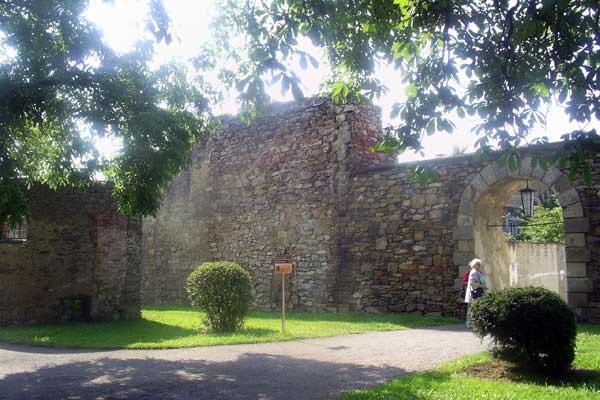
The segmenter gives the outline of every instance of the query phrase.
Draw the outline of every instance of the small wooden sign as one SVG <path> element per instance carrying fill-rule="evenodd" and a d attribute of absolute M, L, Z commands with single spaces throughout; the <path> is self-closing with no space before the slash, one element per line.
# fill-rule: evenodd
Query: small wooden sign
<path fill-rule="evenodd" d="M 275 263 L 275 272 L 278 273 L 285 274 L 289 274 L 293 272 L 293 265 L 290 259 L 277 259 Z"/>

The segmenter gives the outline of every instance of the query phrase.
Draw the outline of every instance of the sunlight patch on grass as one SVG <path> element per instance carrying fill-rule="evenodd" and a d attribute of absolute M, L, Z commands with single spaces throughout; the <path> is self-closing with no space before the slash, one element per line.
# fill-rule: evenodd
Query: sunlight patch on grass
<path fill-rule="evenodd" d="M 326 313 L 288 313 L 286 320 L 286 332 L 282 334 L 280 316 L 277 312 L 266 312 L 254 311 L 250 313 L 242 330 L 234 333 L 216 333 L 208 332 L 202 323 L 202 314 L 187 307 L 167 306 L 153 306 L 142 309 L 142 320 L 122 321 L 0 327 L 0 341 L 5 342 L 58 347 L 95 348 L 124 348 L 141 349 L 191 347 L 279 341 L 344 334 L 407 329 L 411 328 L 459 323 L 458 319 L 444 317 L 407 314 Z"/>

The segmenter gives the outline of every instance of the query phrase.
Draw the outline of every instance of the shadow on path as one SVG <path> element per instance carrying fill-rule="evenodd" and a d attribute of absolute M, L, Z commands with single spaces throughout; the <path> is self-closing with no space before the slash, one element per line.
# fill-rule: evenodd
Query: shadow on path
<path fill-rule="evenodd" d="M 310 360 L 277 355 L 245 353 L 235 360 L 209 363 L 202 360 L 168 361 L 153 359 L 119 359 L 101 358 L 92 362 L 76 362 L 44 367 L 32 372 L 21 372 L 8 375 L 0 381 L 0 391 L 2 398 L 8 400 L 29 399 L 185 399 L 281 399 L 292 400 L 321 399 L 335 396 L 343 391 L 371 386 L 404 374 L 404 369 L 386 366 L 367 366 Z"/>

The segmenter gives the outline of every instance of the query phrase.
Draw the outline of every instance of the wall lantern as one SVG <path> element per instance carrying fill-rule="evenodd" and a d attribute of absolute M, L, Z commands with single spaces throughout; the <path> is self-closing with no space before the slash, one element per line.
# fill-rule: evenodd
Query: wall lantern
<path fill-rule="evenodd" d="M 521 197 L 523 209 L 524 214 L 525 218 L 531 218 L 534 213 L 534 194 L 536 191 L 528 187 L 528 179 L 527 182 L 527 188 L 519 190 Z"/>

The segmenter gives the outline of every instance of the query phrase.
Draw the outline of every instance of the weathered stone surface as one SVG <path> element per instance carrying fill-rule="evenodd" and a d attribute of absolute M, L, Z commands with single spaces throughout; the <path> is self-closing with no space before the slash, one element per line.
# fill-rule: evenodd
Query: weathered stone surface
<path fill-rule="evenodd" d="M 589 231 L 589 220 L 586 218 L 565 218 L 564 221 L 565 233 L 584 233 Z"/>
<path fill-rule="evenodd" d="M 565 247 L 565 253 L 567 262 L 586 262 L 590 260 L 590 249 L 583 247 Z"/>
<path fill-rule="evenodd" d="M 567 273 L 567 277 L 587 277 L 587 267 L 585 263 L 567 263 L 566 266 Z"/>
<path fill-rule="evenodd" d="M 453 238 L 456 240 L 466 240 L 473 239 L 473 230 L 472 226 L 457 226 L 453 231 Z"/>
<path fill-rule="evenodd" d="M 380 238 L 376 240 L 376 250 L 385 250 L 387 247 L 387 240 L 384 238 Z"/>
<path fill-rule="evenodd" d="M 255 306 L 262 308 L 277 307 L 279 289 L 271 271 L 274 257 L 290 256 L 296 267 L 288 291 L 291 307 L 308 309 L 367 310 L 455 314 L 460 313 L 456 300 L 461 275 L 475 251 L 474 226 L 487 223 L 475 211 L 476 202 L 499 187 L 500 182 L 523 181 L 523 177 L 535 177 L 562 189 L 563 199 L 568 204 L 564 209 L 568 245 L 566 258 L 569 263 L 583 263 L 593 287 L 585 307 L 600 301 L 600 259 L 598 203 L 600 163 L 592 163 L 594 182 L 591 188 L 579 182 L 569 183 L 576 192 L 570 192 L 560 171 L 553 167 L 546 171 L 522 165 L 520 171 L 510 171 L 493 163 L 468 156 L 426 161 L 441 174 L 439 181 L 423 186 L 408 180 L 408 165 L 399 164 L 371 152 L 371 146 L 382 136 L 378 111 L 366 105 L 337 106 L 324 99 L 312 99 L 300 106 L 284 108 L 259 118 L 250 126 L 229 119 L 224 121 L 221 134 L 195 146 L 191 167 L 174 182 L 157 217 L 144 224 L 144 301 L 149 302 L 185 302 L 184 281 L 190 270 L 204 260 L 233 259 L 250 271 L 254 282 Z M 500 200 L 491 198 L 490 205 L 497 208 Z M 575 267 L 570 275 L 581 273 L 582 267 Z"/>
<path fill-rule="evenodd" d="M 56 322 L 78 319 L 105 320 L 119 318 L 136 318 L 140 316 L 140 306 L 141 226 L 139 222 L 126 218 L 118 213 L 116 203 L 111 195 L 112 187 L 108 185 L 98 185 L 84 191 L 66 189 L 55 191 L 36 185 L 27 192 L 30 214 L 27 240 L 19 243 L 0 240 L 0 324 Z"/>
<path fill-rule="evenodd" d="M 570 188 L 567 190 L 559 193 L 558 195 L 558 199 L 562 207 L 565 207 L 576 203 L 579 204 L 579 198 L 578 194 L 576 190 L 572 188 Z"/>
<path fill-rule="evenodd" d="M 532 163 L 532 158 L 528 156 L 524 157 L 520 164 L 519 171 L 519 175 L 523 177 L 528 177 L 532 176 L 532 171 L 533 173 L 531 161 Z"/>
<path fill-rule="evenodd" d="M 498 178 L 496 175 L 492 166 L 493 165 L 489 165 L 481 171 L 481 175 L 485 181 L 488 185 L 489 186 L 493 185 L 497 180 L 498 182 Z"/>
<path fill-rule="evenodd" d="M 593 290 L 593 284 L 591 280 L 586 278 L 567 277 L 567 289 L 568 293 L 591 293 Z"/>
<path fill-rule="evenodd" d="M 566 207 L 563 207 L 563 217 L 566 218 L 579 218 L 584 216 L 583 213 L 583 209 L 581 205 L 581 203 L 577 202 L 579 203 L 572 204 Z"/>
<path fill-rule="evenodd" d="M 585 247 L 586 245 L 585 234 L 583 233 L 569 233 L 565 234 L 565 246 L 568 247 Z"/>
<path fill-rule="evenodd" d="M 569 293 L 567 294 L 568 298 L 568 304 L 574 307 L 585 307 L 589 306 L 589 294 L 585 293 Z"/>
<path fill-rule="evenodd" d="M 542 179 L 543 183 L 548 186 L 552 186 L 555 182 L 558 178 L 559 179 L 562 175 L 558 169 L 552 167 L 547 170 Z"/>
<path fill-rule="evenodd" d="M 349 212 L 346 197 L 352 183 L 351 170 L 383 163 L 386 158 L 369 150 L 382 134 L 377 109 L 367 105 L 335 106 L 327 99 L 309 99 L 300 106 L 284 106 L 258 118 L 250 126 L 231 118 L 223 119 L 219 135 L 198 143 L 194 148 L 191 167 L 173 182 L 156 218 L 144 221 L 144 267 L 143 294 L 145 303 L 186 303 L 185 281 L 190 272 L 204 261 L 224 259 L 236 261 L 250 272 L 253 280 L 255 307 L 268 309 L 278 307 L 280 289 L 273 277 L 274 258 L 290 257 L 295 265 L 288 292 L 291 307 L 315 310 L 336 308 L 340 303 L 352 298 L 354 282 L 346 282 L 351 260 L 348 245 L 343 244 L 341 218 L 347 218 Z M 377 213 L 365 231 L 370 239 L 363 251 L 402 251 L 402 247 L 383 236 L 387 231 L 394 232 L 393 226 L 383 224 L 388 220 L 387 215 Z M 369 268 L 370 262 L 358 268 Z M 374 207 L 370 199 L 366 206 Z"/>

